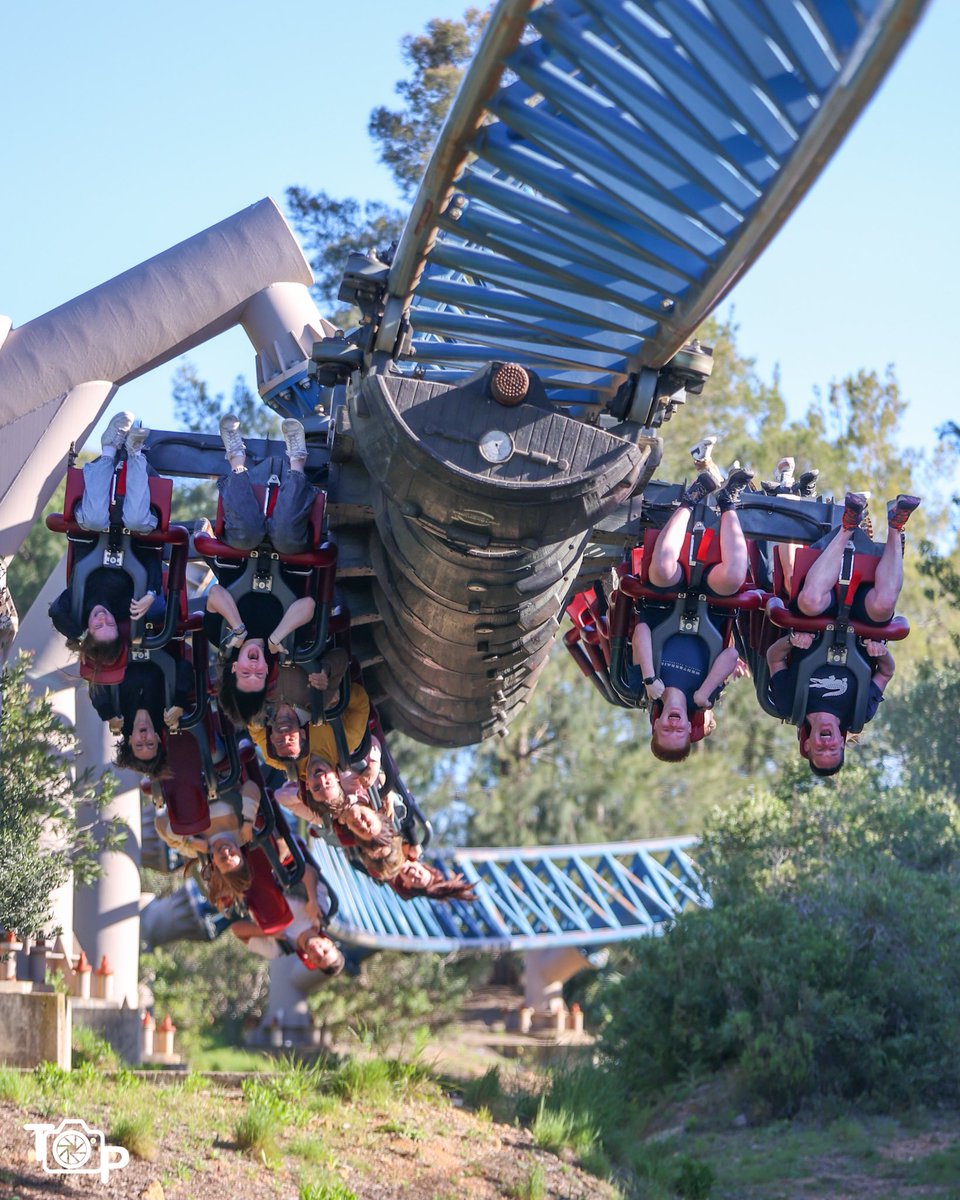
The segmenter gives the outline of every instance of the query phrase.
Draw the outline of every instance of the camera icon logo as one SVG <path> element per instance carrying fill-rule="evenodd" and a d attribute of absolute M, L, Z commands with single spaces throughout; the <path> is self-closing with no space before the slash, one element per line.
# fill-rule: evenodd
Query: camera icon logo
<path fill-rule="evenodd" d="M 90 1126 L 81 1118 L 64 1118 L 59 1125 L 36 1123 L 23 1125 L 25 1130 L 34 1133 L 34 1150 L 36 1161 L 42 1165 L 44 1172 L 51 1174 L 99 1174 L 103 1183 L 108 1183 L 110 1170 L 125 1167 L 129 1161 L 129 1153 L 124 1147 L 108 1145 L 102 1132 Z"/>

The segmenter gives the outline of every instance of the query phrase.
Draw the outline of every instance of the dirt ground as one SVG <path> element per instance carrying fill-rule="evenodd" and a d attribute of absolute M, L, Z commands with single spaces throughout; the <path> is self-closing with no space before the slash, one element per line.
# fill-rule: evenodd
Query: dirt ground
<path fill-rule="evenodd" d="M 352 1192 L 360 1200 L 484 1200 L 523 1195 L 533 1173 L 541 1175 L 544 1189 L 538 1195 L 573 1200 L 602 1200 L 615 1194 L 609 1186 L 558 1157 L 535 1149 L 528 1131 L 483 1121 L 455 1106 L 413 1103 L 401 1115 L 365 1110 L 361 1119 L 314 1118 L 301 1136 L 314 1136 L 324 1152 L 324 1170 L 351 1189 L 329 1200 L 346 1200 Z M 23 1130 L 25 1121 L 56 1121 L 0 1103 L 0 1200 L 48 1200 L 52 1197 L 122 1200 L 298 1200 L 301 1185 L 311 1173 L 300 1158 L 287 1154 L 272 1168 L 252 1160 L 226 1139 L 175 1125 L 159 1147 L 155 1162 L 132 1158 L 127 1166 L 113 1172 L 105 1185 L 97 1175 L 46 1174 L 34 1157 L 33 1134 Z M 225 1110 L 242 1107 L 238 1091 L 217 1098 Z M 166 1102 L 163 1089 L 157 1090 L 158 1104 Z"/>

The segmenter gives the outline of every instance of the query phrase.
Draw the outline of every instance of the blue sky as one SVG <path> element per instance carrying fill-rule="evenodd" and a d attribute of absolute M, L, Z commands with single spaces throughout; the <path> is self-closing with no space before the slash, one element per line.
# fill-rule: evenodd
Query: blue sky
<path fill-rule="evenodd" d="M 287 185 L 399 202 L 388 172 L 378 163 L 365 126 L 373 105 L 394 102 L 393 85 L 403 73 L 399 44 L 404 33 L 420 31 L 431 16 L 462 16 L 464 0 L 356 0 L 352 5 L 251 0 L 167 0 L 161 4 L 68 4 L 60 0 L 7 0 L 3 13 L 4 70 L 0 76 L 0 106 L 6 117 L 0 159 L 0 309 L 18 326 L 269 194 L 281 202 Z M 954 209 L 960 188 L 955 126 L 960 110 L 956 49 L 960 42 L 960 3 L 933 0 L 926 17 L 879 94 L 799 210 L 720 311 L 735 311 L 741 346 L 768 379 L 777 364 L 790 410 L 799 416 L 817 388 L 858 368 L 894 366 L 911 407 L 905 443 L 930 446 L 938 423 L 960 417 L 953 354 L 960 248 Z M 237 374 L 253 378 L 252 352 L 243 334 L 235 330 L 191 355 L 214 390 L 229 391 Z M 123 389 L 121 400 L 158 426 L 171 422 L 169 366 Z"/>

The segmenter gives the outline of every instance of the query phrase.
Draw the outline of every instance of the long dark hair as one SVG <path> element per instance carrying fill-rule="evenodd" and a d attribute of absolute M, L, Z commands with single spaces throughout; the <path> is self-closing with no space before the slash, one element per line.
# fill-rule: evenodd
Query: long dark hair
<path fill-rule="evenodd" d="M 161 733 L 156 755 L 152 759 L 143 760 L 136 757 L 125 734 L 117 744 L 114 762 L 117 767 L 137 771 L 155 780 L 162 780 L 172 777 L 172 773 L 167 764 L 167 753 Z"/>
<path fill-rule="evenodd" d="M 219 910 L 226 910 L 243 897 L 253 880 L 251 869 L 245 857 L 240 867 L 228 872 L 222 872 L 215 864 L 212 859 L 208 859 L 201 869 L 201 877 L 211 903 Z"/>
<path fill-rule="evenodd" d="M 400 883 L 395 879 L 390 882 L 390 886 L 401 899 L 408 901 L 420 896 L 425 896 L 429 899 L 439 901 L 455 899 L 470 903 L 476 900 L 472 884 L 460 873 L 448 878 L 436 868 L 427 867 L 433 878 L 425 885 L 417 887 L 408 887 Z"/>
<path fill-rule="evenodd" d="M 262 690 L 256 691 L 240 691 L 236 685 L 236 676 L 232 669 L 237 660 L 242 647 L 235 648 L 219 659 L 216 691 L 219 710 L 239 729 L 251 725 L 264 725 L 266 711 L 267 690 L 273 677 L 277 657 L 268 650 L 265 640 L 263 652 L 268 669 Z"/>

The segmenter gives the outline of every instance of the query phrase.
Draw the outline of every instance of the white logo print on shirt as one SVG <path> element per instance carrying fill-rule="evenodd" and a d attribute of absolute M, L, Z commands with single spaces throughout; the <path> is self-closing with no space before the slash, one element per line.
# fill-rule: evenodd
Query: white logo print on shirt
<path fill-rule="evenodd" d="M 848 691 L 848 679 L 830 675 L 825 677 L 812 677 L 809 685 L 811 689 L 817 689 L 821 691 L 824 698 L 834 698 L 842 696 Z"/>

